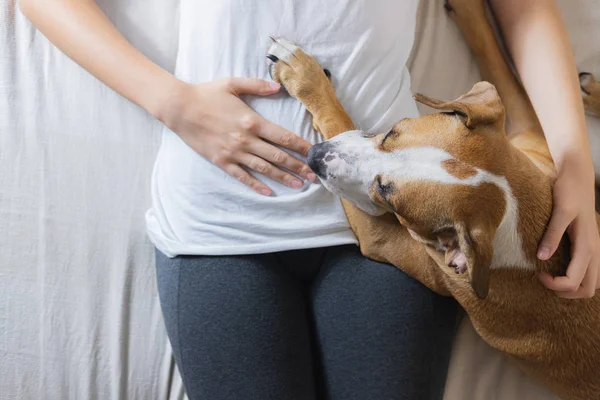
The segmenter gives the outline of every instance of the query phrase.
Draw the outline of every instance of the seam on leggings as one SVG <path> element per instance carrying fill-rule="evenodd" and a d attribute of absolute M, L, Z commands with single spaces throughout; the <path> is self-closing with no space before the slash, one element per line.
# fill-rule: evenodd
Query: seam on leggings
<path fill-rule="evenodd" d="M 314 286 L 315 282 L 319 281 L 322 276 L 326 271 L 325 270 L 331 261 L 333 257 L 332 253 L 337 250 L 341 252 L 340 248 L 346 245 L 341 245 L 339 246 L 330 246 L 323 248 L 321 256 L 319 260 L 319 267 L 315 273 L 311 282 L 310 287 L 311 296 L 313 295 L 315 290 Z"/>

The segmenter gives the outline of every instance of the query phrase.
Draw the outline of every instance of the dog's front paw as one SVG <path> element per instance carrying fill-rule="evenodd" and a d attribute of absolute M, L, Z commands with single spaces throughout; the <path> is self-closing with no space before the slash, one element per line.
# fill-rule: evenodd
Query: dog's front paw
<path fill-rule="evenodd" d="M 584 106 L 587 113 L 596 117 L 600 117 L 600 81 L 599 83 L 591 73 L 583 72 L 579 74 L 580 87 L 581 88 Z"/>
<path fill-rule="evenodd" d="M 321 94 L 326 93 L 331 89 L 330 74 L 328 70 L 324 70 L 312 56 L 296 45 L 282 38 L 270 36 L 273 42 L 267 52 L 266 56 L 269 61 L 269 71 L 273 80 L 281 84 L 291 96 L 295 97 L 303 103 L 306 107 L 310 109 L 311 103 L 318 102 L 318 98 Z"/>

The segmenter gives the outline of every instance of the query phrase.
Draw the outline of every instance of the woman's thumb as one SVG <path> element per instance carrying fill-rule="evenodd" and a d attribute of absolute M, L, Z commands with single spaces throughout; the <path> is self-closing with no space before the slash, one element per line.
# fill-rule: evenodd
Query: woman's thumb
<path fill-rule="evenodd" d="M 567 214 L 556 208 L 552 216 L 549 224 L 539 246 L 537 255 L 540 260 L 548 260 L 556 250 L 567 228 L 572 221 Z"/>
<path fill-rule="evenodd" d="M 237 95 L 246 94 L 251 94 L 264 96 L 273 94 L 279 91 L 281 86 L 279 83 L 256 78 L 231 78 L 228 82 L 229 89 Z"/>

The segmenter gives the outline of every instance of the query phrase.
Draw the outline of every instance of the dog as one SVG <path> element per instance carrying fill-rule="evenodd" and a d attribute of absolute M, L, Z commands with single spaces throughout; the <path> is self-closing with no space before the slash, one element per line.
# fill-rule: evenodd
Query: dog
<path fill-rule="evenodd" d="M 329 76 L 312 56 L 293 43 L 281 38 L 274 38 L 268 53 L 271 75 L 312 114 L 314 127 L 327 140 L 310 148 L 308 163 L 326 188 L 341 197 L 350 224 L 359 241 L 361 252 L 369 258 L 396 266 L 437 293 L 456 298 L 468 314 L 477 332 L 488 344 L 512 357 L 529 376 L 566 400 L 600 400 L 600 296 L 578 300 L 562 299 L 543 286 L 536 276 L 544 270 L 555 276 L 564 275 L 570 258 L 569 242 L 565 238 L 551 260 L 541 262 L 536 256 L 538 246 L 552 213 L 552 185 L 556 178 L 556 171 L 540 124 L 524 90 L 506 62 L 485 13 L 483 0 L 455 0 L 446 6 L 476 57 L 484 81 L 478 83 L 467 93 L 452 101 L 444 101 L 419 94 L 414 96 L 417 101 L 439 111 L 435 114 L 400 121 L 388 132 L 372 134 L 357 129 L 337 98 Z M 600 102 L 599 85 L 586 74 L 580 82 L 587 92 L 584 98 L 588 112 L 597 112 Z"/>

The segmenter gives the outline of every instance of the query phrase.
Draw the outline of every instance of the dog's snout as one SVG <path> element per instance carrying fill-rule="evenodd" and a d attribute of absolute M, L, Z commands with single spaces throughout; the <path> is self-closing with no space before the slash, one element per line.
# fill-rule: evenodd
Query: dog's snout
<path fill-rule="evenodd" d="M 325 178 L 327 170 L 327 166 L 325 160 L 326 155 L 331 149 L 333 147 L 331 143 L 327 142 L 322 142 L 324 143 L 317 144 L 311 147 L 309 151 L 307 160 L 308 164 L 312 171 L 316 174 L 321 178 Z"/>

